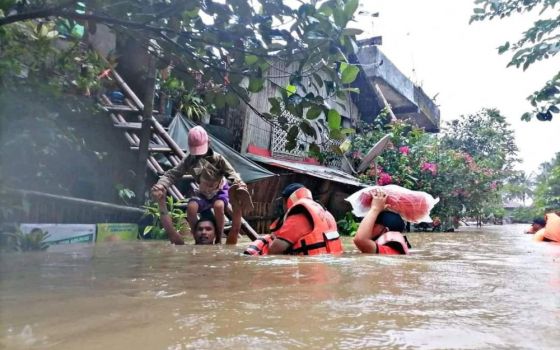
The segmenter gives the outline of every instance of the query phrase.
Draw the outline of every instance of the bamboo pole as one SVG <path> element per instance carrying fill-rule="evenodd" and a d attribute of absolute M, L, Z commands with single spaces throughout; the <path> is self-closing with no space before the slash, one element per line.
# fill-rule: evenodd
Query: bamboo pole
<path fill-rule="evenodd" d="M 384 105 L 386 109 L 387 107 L 388 112 L 391 117 L 391 122 L 395 122 L 397 119 L 395 115 L 392 110 L 391 106 L 390 105 L 383 94 L 377 83 L 374 84 L 374 89 L 375 93 L 378 98 L 378 99 L 382 100 L 382 101 Z"/>
<path fill-rule="evenodd" d="M 145 210 L 135 207 L 125 206 L 109 203 L 90 200 L 72 197 L 65 196 L 46 193 L 34 191 L 14 189 L 7 189 L 6 191 L 16 194 L 20 194 L 24 196 L 36 197 L 60 200 L 76 204 L 83 205 L 92 206 L 97 208 L 101 208 L 108 209 L 137 214 L 143 214 Z"/>
<path fill-rule="evenodd" d="M 144 109 L 144 105 L 132 90 L 126 83 L 118 73 L 113 69 L 111 72 L 121 87 L 133 101 L 141 111 Z"/>

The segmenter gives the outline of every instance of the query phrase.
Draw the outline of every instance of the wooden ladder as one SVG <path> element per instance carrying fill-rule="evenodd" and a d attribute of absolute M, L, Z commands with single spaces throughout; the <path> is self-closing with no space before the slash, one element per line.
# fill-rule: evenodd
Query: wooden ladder
<path fill-rule="evenodd" d="M 122 130 L 124 135 L 130 146 L 130 150 L 138 150 L 140 146 L 140 139 L 139 134 L 142 127 L 142 113 L 144 108 L 143 104 L 133 91 L 116 71 L 112 70 L 111 74 L 125 95 L 124 104 L 116 104 L 112 103 L 109 97 L 104 94 L 101 97 L 101 106 L 110 116 L 114 127 Z M 160 123 L 152 116 L 151 119 L 149 154 L 147 160 L 147 167 L 157 176 L 161 176 L 165 172 L 158 161 L 153 154 L 159 154 L 165 157 L 172 166 L 177 166 L 186 155 L 185 150 L 181 149 L 171 137 Z M 252 241 L 259 237 L 256 231 L 252 228 L 244 218 L 242 218 L 242 229 Z M 181 192 L 174 184 L 168 190 L 169 194 L 176 200 L 185 200 L 185 196 Z M 227 204 L 226 215 L 231 221 L 232 213 L 231 204 Z M 184 179 L 190 180 L 193 185 L 193 177 L 184 175 Z M 127 121 L 126 115 L 129 119 L 135 118 L 135 121 Z"/>

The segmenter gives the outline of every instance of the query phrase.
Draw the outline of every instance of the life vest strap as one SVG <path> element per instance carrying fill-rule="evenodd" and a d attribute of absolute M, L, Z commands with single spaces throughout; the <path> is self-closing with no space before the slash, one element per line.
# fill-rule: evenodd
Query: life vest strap
<path fill-rule="evenodd" d="M 323 233 L 323 241 L 308 245 L 305 240 L 301 240 L 301 247 L 292 250 L 291 253 L 296 254 L 302 253 L 305 255 L 309 255 L 309 251 L 316 249 L 325 248 L 327 247 L 327 242 L 335 241 L 340 239 L 340 234 L 336 231 L 329 231 Z"/>
<path fill-rule="evenodd" d="M 301 247 L 292 250 L 292 253 L 295 254 L 303 253 L 305 255 L 309 255 L 309 251 L 316 249 L 325 248 L 327 245 L 325 241 L 319 242 L 309 245 L 306 244 L 305 240 L 301 240 Z"/>

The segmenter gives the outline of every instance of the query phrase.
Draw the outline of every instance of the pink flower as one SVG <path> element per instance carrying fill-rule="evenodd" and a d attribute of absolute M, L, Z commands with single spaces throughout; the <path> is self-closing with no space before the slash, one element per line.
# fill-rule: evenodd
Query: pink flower
<path fill-rule="evenodd" d="M 430 172 L 434 177 L 437 173 L 437 164 L 428 162 L 423 162 L 421 166 L 421 171 Z"/>
<path fill-rule="evenodd" d="M 492 190 L 496 190 L 497 188 L 497 183 L 498 182 L 494 181 L 490 183 L 489 188 Z"/>
<path fill-rule="evenodd" d="M 407 146 L 402 146 L 399 148 L 399 152 L 404 155 L 407 156 L 409 154 L 410 150 L 411 149 Z"/>
<path fill-rule="evenodd" d="M 362 154 L 361 151 L 357 150 L 359 151 L 356 151 L 352 152 L 351 157 L 354 158 L 362 158 Z"/>
<path fill-rule="evenodd" d="M 390 184 L 391 182 L 392 184 L 392 179 L 391 175 L 385 172 L 381 172 L 378 179 L 378 185 L 382 185 L 381 186 Z"/>

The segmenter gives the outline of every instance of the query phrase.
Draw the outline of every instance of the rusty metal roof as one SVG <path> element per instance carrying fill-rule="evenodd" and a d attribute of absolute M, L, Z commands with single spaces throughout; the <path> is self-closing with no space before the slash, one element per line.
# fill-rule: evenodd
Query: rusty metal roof
<path fill-rule="evenodd" d="M 244 155 L 251 160 L 272 166 L 289 170 L 293 172 L 303 174 L 344 184 L 360 187 L 366 187 L 366 185 L 362 183 L 355 177 L 338 169 L 322 166 L 279 159 L 260 156 L 248 153 Z"/>

